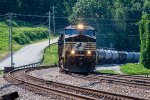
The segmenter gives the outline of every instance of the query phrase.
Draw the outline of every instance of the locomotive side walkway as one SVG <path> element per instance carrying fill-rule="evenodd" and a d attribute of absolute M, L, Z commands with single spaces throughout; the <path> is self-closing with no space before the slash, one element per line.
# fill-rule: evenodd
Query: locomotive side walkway
<path fill-rule="evenodd" d="M 49 42 L 47 41 L 43 41 L 45 42 L 41 42 L 33 44 L 28 45 L 24 47 L 15 53 L 13 57 L 13 62 L 16 64 L 13 66 L 17 67 L 33 63 L 35 63 L 41 60 L 43 56 L 42 52 L 44 48 L 46 48 L 49 44 Z M 7 58 L 1 62 L 0 63 L 0 70 L 3 70 L 5 66 L 6 67 L 7 67 L 11 65 L 10 62 L 10 57 Z M 52 39 L 50 43 L 52 44 L 57 42 L 58 40 L 58 38 L 54 38 L 56 39 Z"/>

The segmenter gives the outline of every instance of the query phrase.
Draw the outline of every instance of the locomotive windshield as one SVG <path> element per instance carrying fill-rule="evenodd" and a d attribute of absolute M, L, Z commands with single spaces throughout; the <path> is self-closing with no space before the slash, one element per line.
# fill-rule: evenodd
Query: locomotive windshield
<path fill-rule="evenodd" d="M 95 31 L 93 30 L 85 30 L 71 29 L 67 29 L 65 32 L 66 35 L 82 34 L 85 35 L 94 36 L 95 35 Z"/>
<path fill-rule="evenodd" d="M 95 35 L 94 32 L 96 31 L 92 30 L 83 30 L 80 32 L 84 35 L 94 36 Z"/>
<path fill-rule="evenodd" d="M 70 30 L 66 30 L 65 34 L 68 35 L 79 34 L 79 30 L 75 29 L 68 29 Z"/>

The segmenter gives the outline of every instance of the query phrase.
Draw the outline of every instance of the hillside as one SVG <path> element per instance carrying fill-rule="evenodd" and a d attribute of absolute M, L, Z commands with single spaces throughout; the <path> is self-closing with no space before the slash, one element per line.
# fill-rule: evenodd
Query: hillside
<path fill-rule="evenodd" d="M 26 22 L 14 21 L 13 22 L 13 33 L 12 31 L 13 35 L 12 37 L 13 39 L 13 50 L 15 51 L 19 49 L 23 46 L 27 44 L 28 44 L 44 39 L 48 38 L 48 29 L 43 26 L 33 27 L 32 24 Z M 1 21 L 0 24 L 0 61 L 9 54 L 9 49 L 8 45 L 9 47 L 8 41 L 9 41 L 8 37 L 9 35 L 8 31 L 9 33 L 9 28 L 7 23 L 9 22 L 6 21 Z"/>

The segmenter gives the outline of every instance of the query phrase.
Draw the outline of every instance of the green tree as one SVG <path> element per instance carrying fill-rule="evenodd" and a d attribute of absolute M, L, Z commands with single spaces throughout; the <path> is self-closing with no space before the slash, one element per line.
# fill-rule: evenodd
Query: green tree
<path fill-rule="evenodd" d="M 69 15 L 71 15 L 72 14 L 74 5 L 77 1 L 78 0 L 64 0 L 64 5 L 66 9 L 66 13 Z"/>
<path fill-rule="evenodd" d="M 118 23 L 117 32 L 117 33 L 121 33 L 122 35 L 122 39 L 121 37 L 122 41 L 120 45 L 120 41 L 120 36 L 118 36 L 119 39 L 115 39 L 117 40 L 116 44 L 117 46 L 115 47 L 123 48 L 125 50 L 130 50 L 128 51 L 135 50 L 139 51 L 139 42 L 140 44 L 139 36 L 138 25 L 136 24 L 141 18 L 142 13 L 142 9 L 143 1 L 131 0 L 115 0 L 114 5 L 113 11 L 112 15 L 113 13 L 113 18 L 116 19 L 116 23 Z"/>
<path fill-rule="evenodd" d="M 150 14 L 150 0 L 144 0 L 143 7 L 143 12 L 145 12 L 149 14 Z"/>
<path fill-rule="evenodd" d="M 141 20 L 139 25 L 140 37 L 141 42 L 140 55 L 140 63 L 144 65 L 145 67 L 150 68 L 150 26 L 149 15 L 145 13 L 144 13 Z"/>
<path fill-rule="evenodd" d="M 132 0 L 88 0 L 78 0 L 72 9 L 73 12 L 72 13 L 69 17 L 71 22 L 74 23 L 79 23 L 81 22 L 92 26 L 98 29 L 98 34 L 100 34 L 97 38 L 101 46 L 109 46 L 109 43 L 113 43 L 114 45 L 113 47 L 117 49 L 127 50 L 131 51 L 132 50 L 139 50 L 139 42 L 140 44 L 139 36 L 134 37 L 136 36 L 131 37 L 130 35 L 139 35 L 138 27 L 136 23 L 140 20 L 142 12 L 142 7 L 143 3 L 142 1 Z M 107 34 L 113 34 L 112 36 L 108 36 Z M 106 36 L 103 35 L 103 37 L 101 34 L 105 34 Z M 134 20 L 129 20 L 132 19 Z"/>

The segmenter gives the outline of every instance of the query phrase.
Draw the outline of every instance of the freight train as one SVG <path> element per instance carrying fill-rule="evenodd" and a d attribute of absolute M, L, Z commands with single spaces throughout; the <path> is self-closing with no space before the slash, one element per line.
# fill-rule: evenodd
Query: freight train
<path fill-rule="evenodd" d="M 96 63 L 97 64 L 101 64 L 116 63 L 121 63 L 121 64 L 129 62 L 133 62 L 137 63 L 139 60 L 140 54 L 137 52 L 130 52 L 120 51 L 110 50 L 100 49 L 96 49 L 96 42 L 95 29 L 90 26 L 85 26 L 81 24 L 79 25 L 73 25 L 67 26 L 64 30 L 63 34 L 60 35 L 58 42 L 58 56 L 59 58 L 58 63 L 61 71 L 69 72 L 86 73 L 94 72 Z"/>
<path fill-rule="evenodd" d="M 139 52 L 131 52 L 119 51 L 111 50 L 97 49 L 97 60 L 98 64 L 101 64 L 106 63 L 104 64 L 113 63 L 121 63 L 121 64 L 130 62 L 135 63 L 139 62 L 140 54 Z"/>
<path fill-rule="evenodd" d="M 58 42 L 58 54 L 59 58 L 58 63 L 61 70 L 62 71 L 82 73 L 89 73 L 94 71 L 96 62 L 96 44 L 95 29 L 90 26 L 86 26 L 81 24 L 77 25 L 72 25 L 68 26 L 64 29 L 64 33 L 60 35 Z"/>

